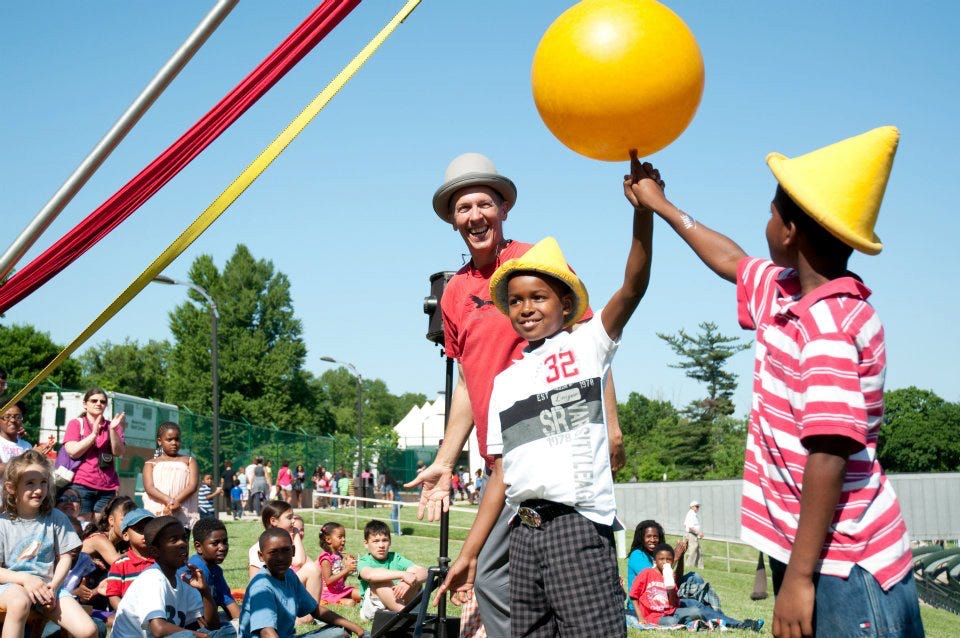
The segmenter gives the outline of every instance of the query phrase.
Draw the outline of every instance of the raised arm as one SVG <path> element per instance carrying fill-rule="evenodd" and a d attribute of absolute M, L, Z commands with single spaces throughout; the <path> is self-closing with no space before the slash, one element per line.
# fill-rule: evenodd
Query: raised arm
<path fill-rule="evenodd" d="M 624 178 L 624 192 L 628 199 L 634 206 L 632 238 L 625 269 L 623 284 L 613 295 L 602 311 L 601 318 L 605 329 L 610 338 L 615 340 L 619 338 L 624 327 L 645 293 L 649 282 L 653 224 L 651 211 L 638 204 L 637 198 L 633 196 L 632 187 L 641 177 L 641 167 L 634 152 L 631 152 L 631 173 Z"/>
<path fill-rule="evenodd" d="M 664 196 L 663 185 L 657 170 L 649 163 L 637 164 L 639 170 L 634 178 L 634 166 L 632 162 L 632 173 L 629 180 L 625 178 L 625 190 L 628 185 L 633 197 L 627 196 L 637 205 L 653 211 L 667 222 L 674 230 L 694 251 L 707 266 L 722 278 L 730 282 L 735 282 L 738 262 L 747 255 L 739 246 L 729 238 L 703 225 L 675 206 Z"/>

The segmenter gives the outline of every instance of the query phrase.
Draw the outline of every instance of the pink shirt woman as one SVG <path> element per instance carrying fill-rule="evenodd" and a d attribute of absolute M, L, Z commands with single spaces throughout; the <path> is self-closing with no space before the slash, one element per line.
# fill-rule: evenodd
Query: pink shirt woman
<path fill-rule="evenodd" d="M 119 489 L 119 479 L 115 466 L 115 458 L 123 455 L 125 450 L 123 430 L 125 423 L 123 411 L 107 421 L 104 416 L 108 401 L 105 390 L 94 387 L 84 394 L 84 414 L 68 423 L 64 437 L 64 444 L 70 457 L 81 462 L 74 475 L 73 486 L 80 496 L 80 519 L 93 521 L 93 514 L 102 510 Z"/>

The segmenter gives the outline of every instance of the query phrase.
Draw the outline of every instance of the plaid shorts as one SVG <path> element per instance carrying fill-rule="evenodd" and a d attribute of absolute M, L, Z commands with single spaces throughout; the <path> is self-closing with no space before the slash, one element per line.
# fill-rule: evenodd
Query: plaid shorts
<path fill-rule="evenodd" d="M 612 528 L 594 523 L 578 513 L 570 513 L 545 522 L 539 529 L 516 523 L 510 534 L 510 572 L 511 636 L 516 638 L 561 636 L 565 638 L 625 638 L 624 593 L 620 583 Z"/>

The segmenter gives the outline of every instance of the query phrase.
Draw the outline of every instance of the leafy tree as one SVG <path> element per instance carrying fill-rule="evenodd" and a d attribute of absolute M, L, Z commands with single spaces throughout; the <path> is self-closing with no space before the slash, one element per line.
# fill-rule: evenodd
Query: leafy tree
<path fill-rule="evenodd" d="M 881 464 L 887 472 L 928 472 L 960 470 L 960 404 L 947 402 L 933 392 L 912 387 L 885 392 L 885 413 L 879 436 L 877 451 Z"/>
<path fill-rule="evenodd" d="M 218 304 L 220 315 L 219 329 L 221 413 L 236 419 L 246 419 L 253 423 L 272 424 L 284 429 L 318 429 L 312 413 L 316 405 L 303 365 L 306 355 L 301 322 L 294 316 L 288 277 L 275 271 L 271 261 L 255 259 L 244 245 L 239 245 L 220 273 L 209 255 L 202 255 L 195 260 L 189 271 L 190 280 L 206 290 Z M 209 414 L 211 408 L 210 375 L 210 316 L 204 301 L 197 293 L 189 291 L 190 301 L 178 306 L 170 315 L 170 324 L 175 340 L 169 364 L 168 400 Z"/>
<path fill-rule="evenodd" d="M 710 469 L 703 475 L 705 479 L 723 479 L 742 478 L 743 472 L 747 432 L 748 419 L 738 419 L 728 416 L 720 416 L 715 419 L 712 425 L 711 439 L 712 443 L 712 460 Z"/>
<path fill-rule="evenodd" d="M 378 379 L 363 379 L 362 384 L 363 412 L 363 433 L 365 441 L 396 444 L 396 435 L 393 426 L 408 413 L 412 406 L 421 404 L 427 400 L 423 394 L 408 393 L 399 397 L 391 394 L 383 381 Z M 357 378 L 345 368 L 342 367 L 325 371 L 320 377 L 321 389 L 328 403 L 328 409 L 335 419 L 335 432 L 355 437 L 357 430 Z"/>
<path fill-rule="evenodd" d="M 49 364 L 63 348 L 52 340 L 48 333 L 42 332 L 30 325 L 13 324 L 8 326 L 0 325 L 0 364 L 8 373 L 8 379 L 21 383 L 10 383 L 9 392 L 16 392 Z M 27 439 L 36 443 L 39 429 L 40 406 L 42 392 L 54 389 L 52 384 L 41 384 L 39 388 L 28 394 L 24 400 L 27 407 Z M 79 386 L 80 378 L 80 366 L 76 360 L 69 358 L 47 378 L 60 387 L 74 388 Z"/>
<path fill-rule="evenodd" d="M 142 346 L 135 340 L 126 339 L 122 344 L 115 344 L 107 341 L 89 348 L 79 356 L 79 360 L 83 374 L 83 387 L 98 386 L 136 396 L 161 400 L 166 399 L 167 369 L 171 348 L 169 342 L 151 340 Z"/>
<path fill-rule="evenodd" d="M 670 457 L 670 449 L 673 444 L 673 433 L 677 426 L 679 415 L 671 402 L 650 399 L 636 392 L 631 392 L 626 403 L 618 404 L 619 421 L 624 440 L 627 463 L 617 474 L 617 480 L 624 481 L 637 477 L 641 481 L 661 480 L 664 473 L 673 474 L 674 470 Z"/>
<path fill-rule="evenodd" d="M 658 337 L 665 341 L 681 359 L 680 363 L 671 366 L 685 371 L 686 376 L 706 384 L 708 395 L 705 399 L 689 407 L 688 414 L 695 420 L 712 420 L 715 415 L 731 415 L 735 409 L 731 398 L 737 386 L 737 376 L 723 369 L 730 357 L 750 347 L 751 342 L 745 342 L 735 337 L 724 336 L 717 331 L 717 325 L 711 322 L 703 322 L 699 324 L 700 333 L 693 337 L 681 328 L 676 335 L 657 333 Z"/>

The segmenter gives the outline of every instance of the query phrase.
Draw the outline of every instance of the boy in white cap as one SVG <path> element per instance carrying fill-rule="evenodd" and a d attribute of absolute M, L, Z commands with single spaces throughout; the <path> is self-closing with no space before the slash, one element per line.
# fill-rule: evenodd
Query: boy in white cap
<path fill-rule="evenodd" d="M 624 595 L 619 580 L 613 532 L 616 511 L 604 413 L 604 385 L 622 330 L 645 292 L 649 280 L 652 220 L 650 211 L 637 206 L 630 187 L 641 168 L 635 157 L 631 163 L 632 174 L 624 178 L 624 191 L 634 208 L 631 242 L 623 283 L 596 317 L 571 331 L 588 307 L 588 294 L 581 280 L 570 270 L 554 238 L 547 237 L 521 256 L 502 263 L 490 280 L 490 294 L 497 309 L 508 316 L 516 333 L 528 342 L 521 358 L 495 377 L 488 413 L 488 450 L 495 457 L 491 483 L 505 483 L 507 509 L 514 514 L 509 533 L 510 587 L 510 627 L 512 636 L 614 637 L 627 635 L 623 613 Z M 488 491 L 460 554 L 439 589 L 438 596 L 469 579 L 471 571 L 504 503 Z"/>
<path fill-rule="evenodd" d="M 664 218 L 714 273 L 736 284 L 740 325 L 757 331 L 754 390 L 745 460 L 741 537 L 770 557 L 776 599 L 772 627 L 775 636 L 924 635 L 911 568 L 909 539 L 897 499 L 876 458 L 876 445 L 883 414 L 884 334 L 879 318 L 867 301 L 871 291 L 846 266 L 853 249 L 875 255 L 883 247 L 873 230 L 900 136 L 895 127 L 882 127 L 793 159 L 772 152 L 766 159 L 778 182 L 766 231 L 771 260 L 749 258 L 735 242 L 701 224 L 669 202 L 654 179 L 643 179 L 631 186 L 638 201 Z"/>

